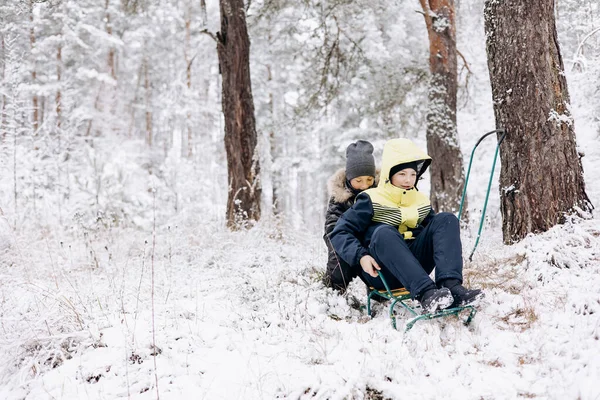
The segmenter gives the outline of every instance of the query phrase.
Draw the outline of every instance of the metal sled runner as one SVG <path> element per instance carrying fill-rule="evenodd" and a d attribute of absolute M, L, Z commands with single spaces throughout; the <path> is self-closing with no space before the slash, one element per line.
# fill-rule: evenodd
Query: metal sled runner
<path fill-rule="evenodd" d="M 435 313 L 430 313 L 422 314 L 418 312 L 419 309 L 413 306 L 410 293 L 407 289 L 402 288 L 391 290 L 382 274 L 378 272 L 380 278 L 385 286 L 385 290 L 379 290 L 369 286 L 367 303 L 367 314 L 372 317 L 371 310 L 371 299 L 375 296 L 379 296 L 387 299 L 391 301 L 389 309 L 389 315 L 394 329 L 397 329 L 396 322 L 396 317 L 394 313 L 394 308 L 398 303 L 405 309 L 415 317 L 406 323 L 405 332 L 411 329 L 417 321 L 425 319 L 432 319 L 454 315 L 458 316 L 465 310 L 469 311 L 468 315 L 464 323 L 465 326 L 469 325 L 476 313 L 475 307 L 471 305 L 462 306 L 458 307 L 441 310 Z"/>

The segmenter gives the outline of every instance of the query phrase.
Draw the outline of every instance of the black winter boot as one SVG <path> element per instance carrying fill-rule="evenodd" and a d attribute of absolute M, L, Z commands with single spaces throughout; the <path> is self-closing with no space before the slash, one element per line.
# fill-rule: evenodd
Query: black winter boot
<path fill-rule="evenodd" d="M 429 289 L 417 297 L 417 299 L 421 305 L 423 310 L 423 314 L 432 313 L 448 308 L 452 304 L 454 299 L 451 292 L 448 288 L 440 288 L 438 289 Z"/>
<path fill-rule="evenodd" d="M 450 307 L 451 308 L 472 304 L 476 302 L 484 297 L 484 293 L 479 289 L 467 289 L 461 285 L 460 281 L 456 279 L 447 279 L 442 281 L 440 285 L 442 287 L 448 288 L 453 296 L 454 300 Z"/>

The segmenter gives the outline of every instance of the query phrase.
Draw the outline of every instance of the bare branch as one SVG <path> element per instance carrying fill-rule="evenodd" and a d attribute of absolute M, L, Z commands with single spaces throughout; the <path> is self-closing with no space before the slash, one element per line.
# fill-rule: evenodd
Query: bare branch
<path fill-rule="evenodd" d="M 218 42 L 217 38 L 214 33 L 213 33 L 209 31 L 206 28 L 202 30 L 199 32 L 205 34 L 209 36 L 216 42 Z"/>
<path fill-rule="evenodd" d="M 588 39 L 596 33 L 600 31 L 600 28 L 596 28 L 586 35 L 579 44 L 574 56 L 572 65 L 571 70 L 573 70 L 575 66 L 579 61 L 578 59 L 579 55 L 582 50 L 583 46 Z"/>
<path fill-rule="evenodd" d="M 472 72 L 469 67 L 469 65 L 466 60 L 465 58 L 459 50 L 457 49 L 456 51 L 458 56 L 460 56 L 460 57 L 463 61 L 464 66 L 471 75 Z"/>

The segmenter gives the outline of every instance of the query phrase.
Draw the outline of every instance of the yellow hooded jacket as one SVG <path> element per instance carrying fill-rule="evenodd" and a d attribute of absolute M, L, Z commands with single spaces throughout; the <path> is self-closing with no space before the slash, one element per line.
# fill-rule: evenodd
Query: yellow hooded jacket
<path fill-rule="evenodd" d="M 412 232 L 408 229 L 417 227 L 431 211 L 430 199 L 415 188 L 408 190 L 394 186 L 389 179 L 390 170 L 397 165 L 417 161 L 422 163 L 417 173 L 417 181 L 424 172 L 431 162 L 431 158 L 408 139 L 399 138 L 390 140 L 385 144 L 382 157 L 381 176 L 378 186 L 363 192 L 369 196 L 373 205 L 373 214 L 372 221 L 387 224 L 398 227 L 399 232 L 403 234 L 405 239 L 412 239 Z"/>

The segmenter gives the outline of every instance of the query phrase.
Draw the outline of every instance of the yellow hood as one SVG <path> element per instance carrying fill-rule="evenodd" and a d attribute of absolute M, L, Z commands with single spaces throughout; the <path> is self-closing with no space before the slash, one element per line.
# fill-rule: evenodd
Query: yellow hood
<path fill-rule="evenodd" d="M 407 190 L 392 185 L 389 178 L 390 171 L 395 165 L 411 162 L 422 162 L 417 173 L 417 179 L 423 174 L 431 162 L 431 158 L 408 139 L 391 139 L 384 146 L 380 179 L 377 187 L 365 191 L 373 203 L 373 221 L 384 223 L 398 227 L 399 232 L 403 234 L 406 239 L 412 239 L 412 233 L 407 229 L 414 228 L 420 224 L 429 213 L 431 209 L 429 198 L 415 188 Z"/>
<path fill-rule="evenodd" d="M 378 187 L 383 188 L 389 181 L 390 170 L 396 165 L 416 161 L 423 161 L 423 163 L 417 172 L 417 181 L 431 163 L 431 157 L 416 146 L 411 140 L 402 138 L 388 140 L 384 146 L 382 158 L 381 172 Z"/>

